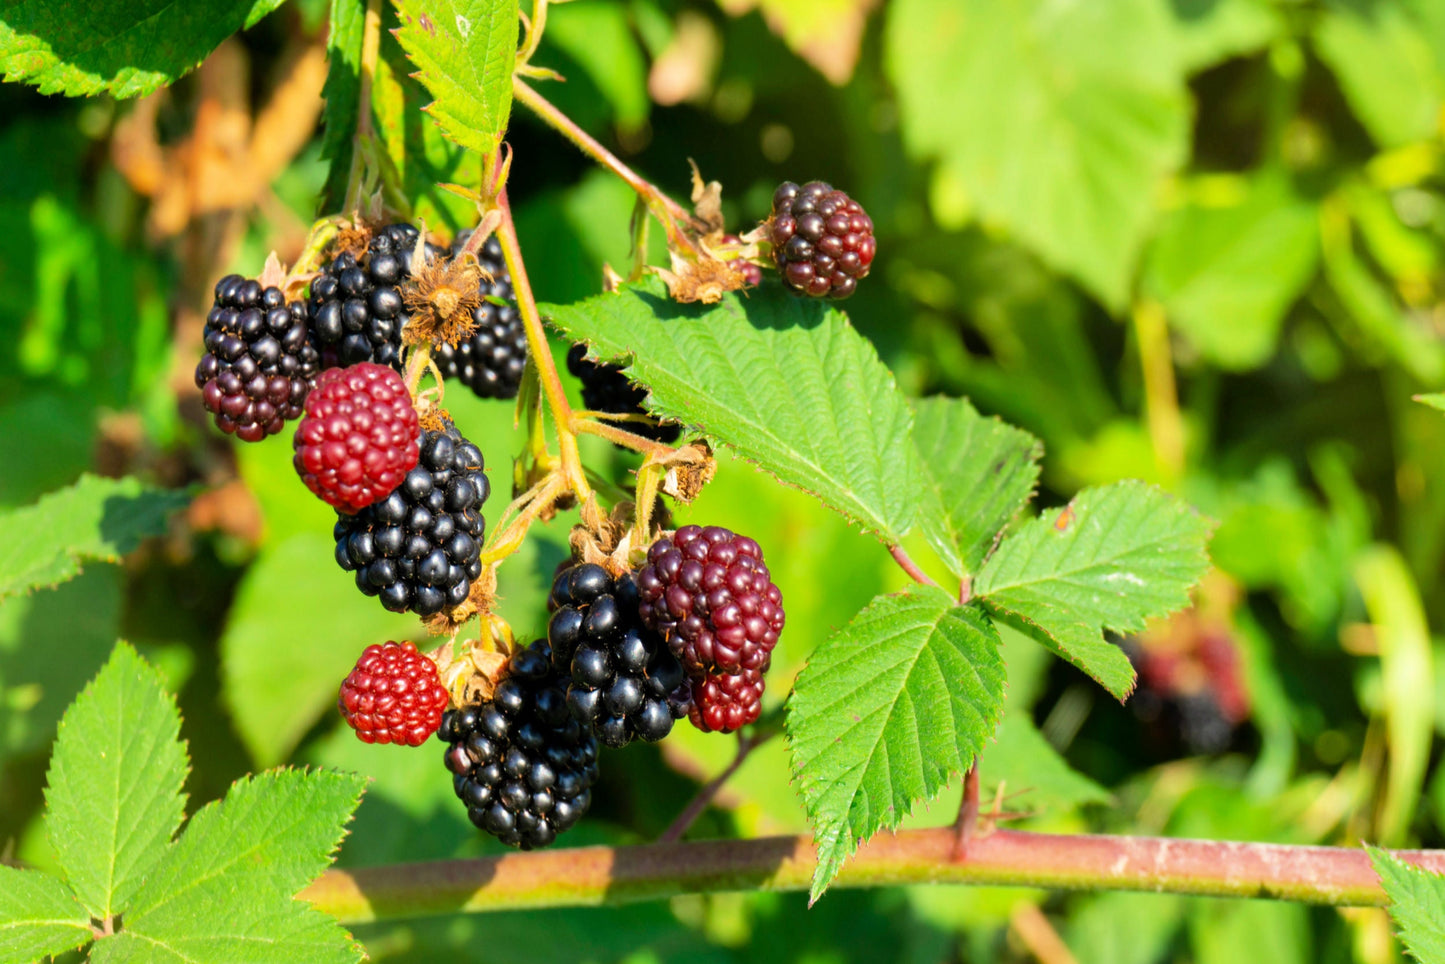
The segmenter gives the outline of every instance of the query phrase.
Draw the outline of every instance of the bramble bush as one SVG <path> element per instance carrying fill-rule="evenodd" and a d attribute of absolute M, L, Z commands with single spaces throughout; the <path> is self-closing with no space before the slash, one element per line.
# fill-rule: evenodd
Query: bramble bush
<path fill-rule="evenodd" d="M 597 960 L 1394 961 L 1445 962 L 1443 856 L 1445 821 L 1436 658 L 1445 509 L 1445 256 L 1445 6 L 1425 0 L 1093 0 L 1086 4 L 973 0 L 532 0 L 320 0 L 89 5 L 21 0 L 0 13 L 0 310 L 14 350 L 0 355 L 0 518 L 0 960 Z"/>

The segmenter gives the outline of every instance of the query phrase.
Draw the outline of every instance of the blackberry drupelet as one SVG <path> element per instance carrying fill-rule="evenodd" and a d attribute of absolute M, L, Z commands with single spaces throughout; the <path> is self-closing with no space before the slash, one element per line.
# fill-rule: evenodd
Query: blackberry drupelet
<path fill-rule="evenodd" d="M 785 621 L 780 592 L 772 581 L 757 542 L 721 527 L 681 526 L 671 537 L 662 537 L 649 548 L 646 564 L 637 575 L 642 623 L 661 634 L 681 660 L 689 677 L 765 670 Z"/>
<path fill-rule="evenodd" d="M 223 432 L 253 442 L 281 431 L 285 421 L 297 417 L 321 367 L 319 351 L 309 335 L 304 305 L 299 302 L 287 303 L 282 290 L 233 274 L 220 279 L 215 288 L 213 305 L 207 316 L 204 329 L 205 352 L 195 371 L 195 383 L 201 390 L 203 404 Z"/>
<path fill-rule="evenodd" d="M 591 805 L 591 788 L 598 778 L 598 743 L 591 733 L 568 713 L 565 695 L 567 680 L 554 671 L 547 641 L 539 640 L 513 654 L 491 699 L 446 712 L 437 735 L 446 743 L 445 764 L 452 773 L 455 793 L 466 805 L 470 821 L 505 844 L 525 850 L 546 846 L 578 821 Z"/>
<path fill-rule="evenodd" d="M 420 233 L 414 225 L 399 223 L 381 228 L 371 239 L 361 260 L 344 251 L 312 282 L 308 310 L 313 333 L 329 364 L 343 367 L 370 361 L 402 371 L 401 334 L 409 318 L 399 286 L 410 277 L 410 262 Z M 424 250 L 429 261 L 441 252 L 428 242 Z"/>
<path fill-rule="evenodd" d="M 414 643 L 389 641 L 383 645 L 369 645 L 341 686 L 338 695 L 338 708 L 359 739 L 367 743 L 391 743 L 419 746 L 437 730 L 449 700 L 448 693 L 441 683 L 436 664 L 427 656 L 418 652 Z"/>
<path fill-rule="evenodd" d="M 637 587 L 631 573 L 614 578 L 600 565 L 584 564 L 565 569 L 556 577 L 548 602 L 553 611 L 547 631 L 555 670 L 571 679 L 567 692 L 567 705 L 575 718 L 594 731 L 603 744 L 617 749 L 637 738 L 652 743 L 670 733 L 674 719 L 686 715 L 690 698 L 682 666 L 659 636 L 642 625 L 639 617 Z"/>
<path fill-rule="evenodd" d="M 847 298 L 855 292 L 857 281 L 867 276 L 876 248 L 872 221 L 857 202 L 823 182 L 813 181 L 801 186 L 786 181 L 775 190 L 771 219 L 767 224 L 774 262 L 787 286 L 800 294 L 837 299 Z"/>
<path fill-rule="evenodd" d="M 712 674 L 691 680 L 692 705 L 689 710 L 689 719 L 702 732 L 733 732 L 758 719 L 761 712 L 761 699 L 765 686 L 763 675 L 767 667 L 760 670 L 744 670 L 736 674 Z"/>
<path fill-rule="evenodd" d="M 527 343 L 525 331 L 499 241 L 494 235 L 485 241 L 478 255 L 479 265 L 493 279 L 489 282 L 483 277 L 480 293 L 483 300 L 471 313 L 477 327 L 466 340 L 455 346 L 444 343 L 436 346 L 432 356 L 444 378 L 457 378 L 481 398 L 511 399 L 516 397 L 527 359 Z M 468 232 L 458 237 L 451 251 L 454 257 L 460 252 L 468 236 Z M 502 299 L 507 304 L 499 305 L 489 301 L 489 297 Z"/>
<path fill-rule="evenodd" d="M 642 401 L 648 396 L 646 390 L 630 382 L 618 366 L 599 363 L 586 358 L 586 345 L 579 343 L 573 345 L 567 356 L 567 369 L 581 380 L 584 405 L 588 410 L 619 415 L 643 415 Z M 662 443 L 671 444 L 680 437 L 681 427 L 672 423 L 624 421 L 616 424 L 625 430 Z"/>
<path fill-rule="evenodd" d="M 387 610 L 429 616 L 467 600 L 472 582 L 481 575 L 480 553 L 485 525 L 480 509 L 491 492 L 480 451 L 447 422 L 443 431 L 422 431 L 419 461 L 390 495 L 351 516 L 340 514 L 334 530 L 337 563 L 345 570 L 354 572 L 357 587 L 368 596 L 378 596 Z"/>

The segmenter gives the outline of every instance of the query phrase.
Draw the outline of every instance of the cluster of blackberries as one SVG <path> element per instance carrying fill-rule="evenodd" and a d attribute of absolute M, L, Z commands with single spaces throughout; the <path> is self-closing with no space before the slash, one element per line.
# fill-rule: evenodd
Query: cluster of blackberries
<path fill-rule="evenodd" d="M 568 370 L 581 381 L 583 402 L 587 410 L 618 415 L 646 415 L 642 402 L 648 396 L 645 389 L 632 383 L 618 366 L 596 362 L 587 358 L 586 344 L 577 343 L 569 350 L 566 361 Z M 674 423 L 626 421 L 617 424 L 627 431 L 660 442 L 670 444 L 678 439 L 682 428 Z"/>
<path fill-rule="evenodd" d="M 459 605 L 468 598 L 473 581 L 482 573 L 480 557 L 485 525 L 480 509 L 491 492 L 481 452 L 448 422 L 441 430 L 422 430 L 419 461 L 391 494 L 351 515 L 340 514 L 334 530 L 337 563 L 346 571 L 353 571 L 358 588 L 390 610 L 428 616 Z"/>
<path fill-rule="evenodd" d="M 528 850 L 550 844 L 585 813 L 591 802 L 591 788 L 598 778 L 598 744 L 591 731 L 572 717 L 567 708 L 567 679 L 556 673 L 548 643 L 541 639 L 512 656 L 490 699 L 446 712 L 437 733 L 448 746 L 444 756 L 457 796 L 465 803 L 470 821 L 508 845 Z"/>
<path fill-rule="evenodd" d="M 493 235 L 484 242 L 478 254 L 478 262 L 485 274 L 480 288 L 481 302 L 471 313 L 476 328 L 468 338 L 455 346 L 444 343 L 436 346 L 432 356 L 444 378 L 457 378 L 481 398 L 511 399 L 517 396 L 528 355 L 525 329 L 515 302 L 515 294 L 499 241 Z M 454 257 L 460 253 L 471 232 L 463 232 L 451 248 Z"/>
<path fill-rule="evenodd" d="M 597 564 L 583 564 L 564 569 L 555 579 L 548 605 L 553 612 L 547 629 L 553 663 L 558 674 L 570 677 L 566 702 L 575 719 L 592 729 L 608 747 L 625 747 L 634 737 L 651 743 L 660 740 L 671 731 L 674 719 L 686 715 L 691 702 L 682 665 L 658 634 L 644 626 L 639 616 L 637 584 L 629 573 L 615 578 Z"/>
<path fill-rule="evenodd" d="M 253 442 L 280 431 L 285 421 L 299 416 L 307 394 L 321 368 L 319 351 L 310 336 L 302 304 L 288 304 L 282 291 L 233 274 L 220 279 L 215 288 L 213 306 L 205 319 L 204 336 L 205 352 L 195 371 L 195 383 L 201 390 L 203 404 L 215 417 L 216 424 L 222 431 Z"/>

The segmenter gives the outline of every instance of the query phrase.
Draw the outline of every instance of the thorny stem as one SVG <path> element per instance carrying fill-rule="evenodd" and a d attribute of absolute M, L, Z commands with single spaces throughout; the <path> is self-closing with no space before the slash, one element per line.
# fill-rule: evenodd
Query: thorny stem
<path fill-rule="evenodd" d="M 640 547 L 647 546 L 649 541 L 651 519 L 660 483 L 666 472 L 665 468 L 659 465 L 645 463 L 638 471 L 634 502 L 634 526 L 633 545 Z"/>
<path fill-rule="evenodd" d="M 975 835 L 978 823 L 980 787 L 977 758 L 965 776 L 963 794 L 958 815 L 954 825 L 956 836 L 952 858 L 956 861 L 961 861 L 967 858 L 969 846 Z"/>
<path fill-rule="evenodd" d="M 656 457 L 671 455 L 675 450 L 670 446 L 656 442 L 643 436 L 616 427 L 603 422 L 590 419 L 573 417 L 571 427 L 574 433 L 596 435 L 623 447 Z"/>
<path fill-rule="evenodd" d="M 834 887 L 937 883 L 1040 887 L 1066 891 L 1115 890 L 1276 899 L 1323 905 L 1384 905 L 1388 901 L 1363 849 L 1123 836 L 1063 835 L 1001 830 L 972 842 L 967 861 L 952 861 L 952 828 L 878 834 L 841 868 Z M 632 846 L 567 848 L 487 858 L 330 870 L 300 894 L 319 909 L 349 924 L 432 915 L 542 907 L 592 906 L 662 899 L 684 893 L 808 890 L 817 863 L 810 837 L 798 836 Z M 1396 851 L 1394 856 L 1430 871 L 1445 872 L 1445 853 L 1437 851 Z"/>
<path fill-rule="evenodd" d="M 362 178 L 365 153 L 363 147 L 372 137 L 372 111 L 371 98 L 375 69 L 379 58 L 381 25 L 381 0 L 368 0 L 363 27 L 363 40 L 358 97 L 358 113 L 351 164 L 345 198 L 345 211 L 350 212 L 360 207 Z"/>
<path fill-rule="evenodd" d="M 566 480 L 557 472 L 549 475 L 537 486 L 513 502 L 502 516 L 515 510 L 518 514 L 481 554 L 480 559 L 484 566 L 493 565 L 518 550 L 523 543 L 527 532 L 536 517 L 550 507 L 567 487 Z"/>
<path fill-rule="evenodd" d="M 889 546 L 890 554 L 900 567 L 915 581 L 923 584 L 937 586 L 936 582 L 918 567 L 901 545 L 895 544 Z"/>
<path fill-rule="evenodd" d="M 777 731 L 769 731 L 755 738 L 738 733 L 738 748 L 734 758 L 726 768 L 700 790 L 659 837 L 657 843 L 664 844 L 677 842 L 687 830 L 707 808 L 723 785 L 739 770 L 753 750 L 767 741 Z"/>

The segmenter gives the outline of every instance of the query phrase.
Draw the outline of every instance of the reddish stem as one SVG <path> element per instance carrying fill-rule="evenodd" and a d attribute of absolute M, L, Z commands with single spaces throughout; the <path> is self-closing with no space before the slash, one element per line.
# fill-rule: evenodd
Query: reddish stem
<path fill-rule="evenodd" d="M 952 856 L 953 861 L 961 861 L 967 859 L 969 846 L 975 834 L 978 822 L 980 789 L 977 759 L 965 775 L 963 797 L 961 801 L 959 813 L 954 825 L 956 834 L 954 850 Z"/>
<path fill-rule="evenodd" d="M 685 832 L 706 809 L 721 788 L 741 767 L 753 750 L 767 740 L 773 734 L 769 733 L 758 739 L 751 739 L 739 733 L 738 738 L 738 749 L 733 760 L 721 773 L 701 789 L 666 830 L 658 838 L 658 843 L 672 843 L 680 840 Z"/>
<path fill-rule="evenodd" d="M 937 585 L 935 581 L 931 578 L 914 562 L 901 545 L 894 544 L 889 546 L 889 552 L 898 565 L 912 578 L 917 582 L 928 585 Z"/>

